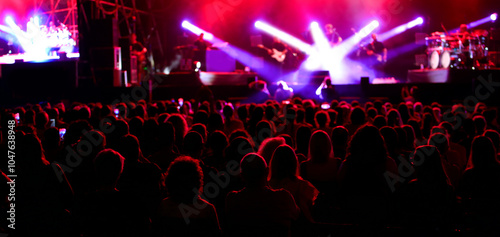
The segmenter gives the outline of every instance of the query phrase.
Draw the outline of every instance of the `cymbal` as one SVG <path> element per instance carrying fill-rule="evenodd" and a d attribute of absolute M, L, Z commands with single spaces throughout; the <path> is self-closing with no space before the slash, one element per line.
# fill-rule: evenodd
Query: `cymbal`
<path fill-rule="evenodd" d="M 426 40 L 438 40 L 451 41 L 458 40 L 457 37 L 447 36 L 433 36 L 429 37 L 426 37 Z"/>
<path fill-rule="evenodd" d="M 437 31 L 430 34 L 433 36 L 439 36 L 444 35 L 444 32 L 439 32 Z"/>
<path fill-rule="evenodd" d="M 442 38 L 439 36 L 430 36 L 432 37 L 427 37 L 424 39 L 429 40 L 439 40 Z"/>
<path fill-rule="evenodd" d="M 487 30 L 481 29 L 477 29 L 473 31 L 472 34 L 472 35 L 477 36 L 486 36 L 484 37 L 488 36 L 489 32 Z"/>
<path fill-rule="evenodd" d="M 458 40 L 458 38 L 457 37 L 449 36 L 444 36 L 446 37 L 441 37 L 442 40 L 451 41 Z"/>

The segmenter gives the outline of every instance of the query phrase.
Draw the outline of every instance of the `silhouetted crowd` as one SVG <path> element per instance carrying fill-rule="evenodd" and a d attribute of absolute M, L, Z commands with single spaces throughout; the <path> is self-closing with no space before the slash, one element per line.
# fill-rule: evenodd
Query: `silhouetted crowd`
<path fill-rule="evenodd" d="M 500 141 L 497 109 L 478 102 L 473 108 L 458 104 L 446 106 L 435 102 L 429 105 L 411 101 L 394 104 L 377 100 L 363 103 L 332 100 L 329 110 L 312 100 L 295 98 L 285 103 L 269 100 L 264 103 L 233 104 L 223 101 L 190 101 L 122 102 L 111 105 L 96 103 L 37 104 L 1 110 L 1 154 L 7 154 L 9 137 L 7 123 L 20 115 L 15 129 L 15 189 L 16 228 L 14 233 L 8 226 L 9 193 L 7 159 L 2 159 L 1 189 L 4 196 L 0 205 L 2 222 L 1 231 L 19 236 L 378 236 L 436 236 L 463 235 L 496 236 L 500 233 L 500 164 L 497 157 Z"/>

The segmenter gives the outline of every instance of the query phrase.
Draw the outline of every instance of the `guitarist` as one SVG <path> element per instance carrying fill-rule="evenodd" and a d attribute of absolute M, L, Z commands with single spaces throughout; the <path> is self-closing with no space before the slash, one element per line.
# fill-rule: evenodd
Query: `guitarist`
<path fill-rule="evenodd" d="M 137 76 L 140 81 L 145 76 L 146 72 L 144 68 L 147 64 L 146 56 L 147 50 L 138 40 L 137 42 L 137 35 L 133 32 L 130 36 L 130 44 L 131 54 L 137 57 L 137 71 L 138 75 Z"/>
<path fill-rule="evenodd" d="M 366 54 L 371 58 L 374 63 L 374 64 L 385 63 L 387 62 L 387 49 L 382 42 L 378 41 L 377 38 L 376 34 L 372 34 L 371 36 L 373 40 L 367 47 L 367 49 Z"/>
<path fill-rule="evenodd" d="M 281 64 L 283 64 L 285 59 L 286 59 L 286 55 L 288 52 L 287 46 L 278 38 L 277 37 L 273 37 L 273 42 L 271 48 L 272 49 L 268 49 L 268 53 L 278 62 Z"/>
<path fill-rule="evenodd" d="M 366 53 L 369 59 L 369 63 L 372 68 L 374 69 L 376 78 L 377 77 L 384 77 L 384 70 L 385 64 L 387 61 L 387 49 L 382 42 L 378 41 L 376 34 L 372 34 L 371 36 L 373 41 L 367 46 Z"/>
<path fill-rule="evenodd" d="M 145 54 L 147 53 L 147 49 L 138 41 L 137 40 L 137 35 L 134 33 L 133 32 L 130 36 L 130 41 L 131 51 L 134 55 L 138 56 L 138 62 L 139 61 L 141 61 L 145 60 Z M 139 60 L 139 59 L 143 59 L 141 60 Z"/>
<path fill-rule="evenodd" d="M 271 48 L 268 52 L 278 65 L 277 72 L 277 77 L 279 78 L 283 76 L 284 66 L 286 62 L 285 62 L 288 51 L 289 51 L 287 45 L 282 42 L 278 37 L 273 37 L 273 42 Z"/>
<path fill-rule="evenodd" d="M 275 37 L 273 37 L 273 42 L 270 49 L 261 44 L 257 45 L 257 47 L 261 48 L 267 51 L 267 52 L 272 59 L 271 62 L 275 67 L 276 73 L 278 78 L 282 76 L 283 74 L 283 69 L 288 60 L 286 62 L 288 52 L 289 52 L 288 46 L 282 42 L 279 38 Z"/>
<path fill-rule="evenodd" d="M 282 43 L 280 39 L 276 37 L 273 37 L 273 41 L 272 46 L 271 48 L 268 48 L 261 44 L 260 44 L 256 46 L 265 50 L 266 50 L 270 57 L 274 59 L 276 63 L 284 64 L 288 51 L 288 47 L 283 43 Z"/>
<path fill-rule="evenodd" d="M 337 34 L 336 28 L 334 28 L 332 24 L 329 24 L 325 25 L 325 37 L 327 38 L 329 42 L 332 47 L 341 43 L 342 41 L 342 39 L 338 33 Z"/>

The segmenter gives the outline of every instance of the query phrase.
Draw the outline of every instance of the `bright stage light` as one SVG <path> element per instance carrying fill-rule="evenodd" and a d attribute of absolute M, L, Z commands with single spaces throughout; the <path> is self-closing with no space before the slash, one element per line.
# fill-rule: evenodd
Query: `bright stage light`
<path fill-rule="evenodd" d="M 423 24 L 423 19 L 422 17 L 418 17 L 418 18 L 408 23 L 406 27 L 408 29 L 415 27 L 415 26 Z"/>
<path fill-rule="evenodd" d="M 261 21 L 256 21 L 254 25 L 257 28 L 263 31 L 280 39 L 284 42 L 294 47 L 307 54 L 311 53 L 311 46 L 308 44 L 295 37 L 280 30 L 272 26 Z"/>
<path fill-rule="evenodd" d="M 423 18 L 421 17 L 419 17 L 409 22 L 396 27 L 388 31 L 378 35 L 378 39 L 381 41 L 384 41 L 395 36 L 404 32 L 407 30 L 419 25 L 423 24 Z"/>
<path fill-rule="evenodd" d="M 12 16 L 6 16 L 5 20 L 6 24 L 10 26 L 11 27 L 16 26 L 16 25 Z"/>
<path fill-rule="evenodd" d="M 262 22 L 260 21 L 256 21 L 254 24 L 255 27 L 259 29 L 263 27 L 264 26 Z"/>
<path fill-rule="evenodd" d="M 205 31 L 194 25 L 185 20 L 184 20 L 181 25 L 184 28 L 188 30 L 197 35 L 200 35 L 202 32 L 204 35 L 204 39 L 208 41 L 213 41 L 214 39 L 214 38 L 213 34 L 210 33 Z"/>
<path fill-rule="evenodd" d="M 39 16 L 35 16 L 34 19 L 34 23 L 36 26 L 40 26 L 40 20 Z"/>
<path fill-rule="evenodd" d="M 5 33 L 13 34 L 12 29 L 9 27 L 4 25 L 0 25 L 0 31 L 7 32 Z"/>
<path fill-rule="evenodd" d="M 249 53 L 220 39 L 216 37 L 211 33 L 204 30 L 192 24 L 187 21 L 182 21 L 182 27 L 192 32 L 197 35 L 204 33 L 204 37 L 207 41 L 211 42 L 213 46 L 217 46 L 217 48 L 244 65 L 249 67 L 263 77 L 267 79 L 275 79 L 276 74 L 273 74 L 277 69 L 272 66 L 259 66 L 260 59 L 256 57 Z M 203 84 L 209 85 L 212 83 L 212 79 L 202 74 L 201 79 Z"/>
<path fill-rule="evenodd" d="M 494 13 L 488 16 L 473 22 L 467 24 L 468 28 L 470 29 L 489 22 L 496 21 L 498 14 L 496 13 Z M 456 32 L 460 29 L 458 28 L 456 28 L 450 31 L 451 32 Z"/>
<path fill-rule="evenodd" d="M 362 39 L 367 36 L 380 25 L 378 21 L 374 20 L 369 23 L 369 24 L 362 28 L 359 32 L 343 41 L 338 45 L 332 48 L 329 45 L 328 41 L 324 38 L 328 46 L 326 51 L 324 46 L 320 47 L 321 37 L 315 36 L 323 33 L 315 23 L 311 23 L 311 33 L 316 43 L 315 50 L 311 50 L 312 53 L 309 56 L 303 63 L 301 67 L 307 70 L 327 70 L 332 78 L 332 81 L 337 84 L 348 84 L 352 83 L 353 74 L 357 74 L 357 66 L 345 57 L 354 50 Z M 359 74 L 355 76 L 359 78 Z"/>
<path fill-rule="evenodd" d="M 359 33 L 355 36 L 360 40 L 365 37 L 367 36 L 378 27 L 379 27 L 380 24 L 379 23 L 377 20 L 374 20 L 371 22 L 366 26 L 359 31 Z"/>
<path fill-rule="evenodd" d="M 311 22 L 310 27 L 311 34 L 315 43 L 313 47 L 314 53 L 311 53 L 304 67 L 315 70 L 330 70 L 335 67 L 335 63 L 337 65 L 342 58 L 338 56 L 339 54 L 335 52 L 336 48 L 332 48 L 329 42 L 324 33 L 317 22 Z"/>
<path fill-rule="evenodd" d="M 319 52 L 325 54 L 329 53 L 329 52 L 331 48 L 329 43 L 324 33 L 317 22 L 311 22 L 310 27 L 311 33 L 314 41 Z"/>

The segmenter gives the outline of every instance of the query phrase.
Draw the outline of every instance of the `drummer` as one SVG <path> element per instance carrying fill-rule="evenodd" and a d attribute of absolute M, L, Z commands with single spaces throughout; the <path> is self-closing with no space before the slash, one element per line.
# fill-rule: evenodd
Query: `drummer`
<path fill-rule="evenodd" d="M 467 38 L 468 40 L 470 37 L 470 33 L 469 33 L 467 24 L 461 24 L 459 30 L 458 34 L 457 35 L 459 39 L 462 43 L 464 46 L 468 46 Z"/>

